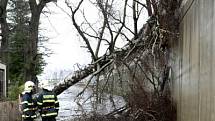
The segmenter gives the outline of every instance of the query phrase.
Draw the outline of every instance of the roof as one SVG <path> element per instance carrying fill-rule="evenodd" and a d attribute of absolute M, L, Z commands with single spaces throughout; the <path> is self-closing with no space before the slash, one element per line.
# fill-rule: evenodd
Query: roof
<path fill-rule="evenodd" d="M 6 65 L 5 65 L 1 63 L 0 64 L 0 69 L 6 69 Z"/>

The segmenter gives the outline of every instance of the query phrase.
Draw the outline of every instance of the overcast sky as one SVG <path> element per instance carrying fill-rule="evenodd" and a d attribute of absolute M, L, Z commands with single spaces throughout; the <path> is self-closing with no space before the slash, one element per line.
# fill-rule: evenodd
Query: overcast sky
<path fill-rule="evenodd" d="M 77 63 L 82 64 L 80 65 L 85 65 L 90 63 L 90 54 L 86 52 L 88 51 L 86 49 L 79 47 L 85 45 L 80 40 L 77 35 L 77 33 L 73 27 L 72 23 L 70 18 L 54 4 L 50 3 L 49 5 L 48 3 L 48 10 L 52 12 L 52 14 L 48 14 L 44 15 L 44 13 L 41 17 L 41 23 L 40 27 L 42 30 L 40 34 L 41 34 L 49 38 L 50 38 L 49 41 L 45 43 L 45 46 L 53 51 L 53 54 L 50 55 L 50 57 L 45 57 L 45 61 L 48 63 L 46 67 L 45 68 L 43 75 L 42 73 L 42 78 L 45 78 L 51 74 L 49 73 L 51 73 L 62 70 L 70 70 L 74 69 L 74 65 Z M 58 1 L 58 5 L 62 5 L 63 8 L 64 6 L 62 1 L 60 1 L 59 3 Z M 43 49 L 40 50 L 44 51 Z"/>

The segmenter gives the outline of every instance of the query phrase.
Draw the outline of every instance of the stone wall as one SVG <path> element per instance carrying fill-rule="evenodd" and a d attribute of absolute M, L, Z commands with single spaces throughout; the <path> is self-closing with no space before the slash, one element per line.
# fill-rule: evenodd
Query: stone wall
<path fill-rule="evenodd" d="M 19 114 L 18 107 L 18 103 L 14 101 L 14 102 L 9 101 L 7 102 L 0 102 L 0 121 L 21 121 L 21 115 Z"/>

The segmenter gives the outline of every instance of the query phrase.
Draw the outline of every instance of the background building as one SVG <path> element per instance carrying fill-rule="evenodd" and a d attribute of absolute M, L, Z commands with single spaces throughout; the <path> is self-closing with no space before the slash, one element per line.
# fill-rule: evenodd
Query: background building
<path fill-rule="evenodd" d="M 6 66 L 4 64 L 0 63 L 0 98 L 6 97 Z"/>

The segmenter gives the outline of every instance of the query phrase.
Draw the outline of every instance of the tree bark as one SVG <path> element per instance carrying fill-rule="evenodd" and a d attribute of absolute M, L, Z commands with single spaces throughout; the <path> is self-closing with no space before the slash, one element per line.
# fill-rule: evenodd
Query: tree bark
<path fill-rule="evenodd" d="M 31 0 L 29 2 L 31 13 L 31 17 L 29 27 L 29 37 L 27 43 L 27 47 L 25 53 L 25 62 L 26 64 L 24 72 L 24 80 L 26 81 L 30 80 L 34 81 L 36 78 L 35 68 L 36 64 L 35 60 L 36 60 L 37 51 L 38 35 L 39 20 L 40 16 L 40 12 L 37 5 L 35 1 Z"/>
<path fill-rule="evenodd" d="M 94 72 L 93 69 L 94 71 L 94 66 L 89 66 L 85 68 L 85 69 L 74 72 L 74 74 L 72 74 L 72 76 L 65 79 L 63 83 L 60 83 L 54 87 L 53 91 L 58 95 L 62 93 L 63 91 L 67 89 L 71 86 L 72 86 L 78 82 L 85 78 Z"/>
<path fill-rule="evenodd" d="M 25 59 L 26 63 L 26 67 L 24 73 L 24 79 L 25 81 L 30 80 L 35 81 L 35 83 L 37 83 L 37 79 L 36 74 L 37 76 L 36 70 L 37 62 L 38 56 L 37 58 L 38 41 L 38 37 L 39 29 L 38 31 L 39 25 L 40 16 L 41 14 L 43 9 L 48 2 L 52 2 L 52 1 L 56 2 L 56 0 L 43 0 L 37 5 L 36 1 L 34 0 L 29 0 L 29 4 L 31 12 L 31 17 L 29 27 L 29 38 L 27 44 L 28 45 L 26 49 L 25 55 L 26 55 Z"/>
<path fill-rule="evenodd" d="M 152 16 L 152 11 L 151 4 L 150 0 L 146 0 L 147 9 L 148 13 L 148 16 Z"/>

